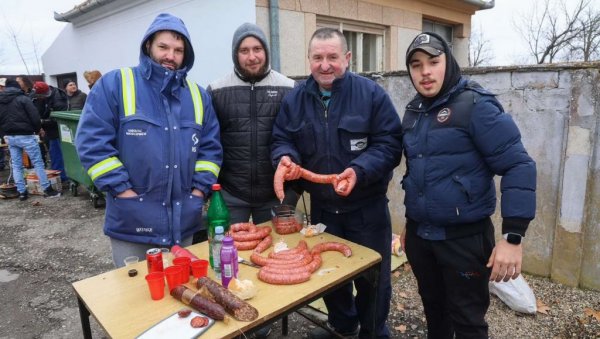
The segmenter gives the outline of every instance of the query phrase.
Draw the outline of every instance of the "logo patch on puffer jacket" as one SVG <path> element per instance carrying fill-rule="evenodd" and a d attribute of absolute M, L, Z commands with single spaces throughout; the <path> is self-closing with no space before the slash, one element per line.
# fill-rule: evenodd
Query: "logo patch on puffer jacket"
<path fill-rule="evenodd" d="M 448 108 L 444 108 L 438 112 L 437 117 L 437 121 L 442 124 L 448 121 L 451 115 L 451 110 Z"/>
<path fill-rule="evenodd" d="M 365 137 L 366 138 L 356 139 L 351 139 L 350 141 L 350 145 L 351 151 L 360 151 L 366 148 L 367 146 L 367 138 Z"/>

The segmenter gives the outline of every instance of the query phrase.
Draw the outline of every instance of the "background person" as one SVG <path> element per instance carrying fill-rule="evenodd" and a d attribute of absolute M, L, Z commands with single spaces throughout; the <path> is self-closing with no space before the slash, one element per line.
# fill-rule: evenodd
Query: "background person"
<path fill-rule="evenodd" d="M 33 91 L 31 95 L 35 106 L 38 110 L 42 123 L 42 131 L 41 135 L 49 150 L 51 169 L 60 171 L 61 181 L 66 184 L 68 178 L 64 166 L 63 156 L 60 146 L 60 137 L 58 127 L 58 123 L 50 116 L 52 111 L 66 111 L 68 108 L 68 101 L 66 93 L 61 89 L 51 86 L 41 81 L 36 81 L 33 86 Z"/>
<path fill-rule="evenodd" d="M 84 106 L 85 102 L 87 98 L 87 94 L 78 89 L 77 84 L 72 80 L 65 81 L 64 89 L 67 95 L 68 103 L 68 110 L 81 110 Z"/>
<path fill-rule="evenodd" d="M 424 33 L 417 36 L 410 45 L 406 54 L 406 62 L 413 85 L 418 93 L 407 106 L 403 119 L 404 133 L 403 141 L 407 164 L 407 171 L 403 180 L 407 220 L 404 247 L 417 281 L 426 316 L 429 338 L 488 338 L 488 326 L 484 318 L 489 304 L 488 280 L 507 281 L 518 276 L 521 270 L 522 250 L 521 239 L 535 214 L 536 166 L 522 144 L 519 129 L 494 96 L 478 84 L 463 77 L 447 43 L 436 33 Z M 502 233 L 506 236 L 495 246 L 494 229 L 490 217 L 495 211 L 496 204 L 495 175 L 501 175 Z"/>
<path fill-rule="evenodd" d="M 156 17 L 145 34 L 140 45 L 139 65 L 130 69 L 114 70 L 101 77 L 90 92 L 78 126 L 75 144 L 82 163 L 96 186 L 107 194 L 104 233 L 111 238 L 113 260 L 116 267 L 124 266 L 123 259 L 128 256 L 145 257 L 146 250 L 153 247 L 169 247 L 176 244 L 183 246 L 191 245 L 193 234 L 202 227 L 201 216 L 203 204 L 217 178 L 222 160 L 222 150 L 219 140 L 219 126 L 210 98 L 204 89 L 185 79 L 194 62 L 194 53 L 188 32 L 182 20 L 164 12 Z M 134 83 L 123 88 L 123 74 Z M 135 94 L 128 92 L 135 87 Z"/>
<path fill-rule="evenodd" d="M 311 76 L 284 98 L 273 129 L 272 159 L 275 165 L 294 167 L 295 163 L 318 174 L 339 174 L 340 179 L 349 179 L 349 185 L 341 192 L 336 192 L 331 185 L 315 184 L 300 179 L 300 186 L 311 195 L 311 223 L 325 223 L 327 232 L 370 248 L 381 254 L 382 259 L 377 299 L 370 295 L 370 287 L 363 277 L 354 281 L 358 296 L 353 297 L 352 282 L 323 297 L 328 311 L 328 326 L 345 336 L 360 334 L 360 337 L 374 336 L 382 338 L 391 336 L 386 323 L 391 295 L 391 223 L 386 193 L 393 169 L 400 163 L 402 149 L 401 145 L 402 129 L 399 117 L 388 95 L 375 82 L 347 71 L 351 55 L 344 36 L 339 30 L 322 28 L 316 31 L 310 40 L 308 54 Z M 377 306 L 376 328 L 372 328 L 369 322 L 368 305 L 374 302 Z M 313 338 L 330 337 L 330 333 L 319 327 L 310 333 Z M 299 175 L 296 170 L 288 179 L 297 179 Z"/>
<path fill-rule="evenodd" d="M 38 134 L 41 128 L 41 122 L 37 111 L 30 98 L 25 95 L 18 83 L 14 80 L 9 79 L 5 81 L 6 86 L 0 93 L 0 129 L 8 145 L 11 158 L 12 171 L 13 177 L 19 193 L 19 200 L 23 201 L 28 199 L 28 193 L 24 176 L 24 170 L 22 156 L 23 151 L 26 152 L 34 166 L 40 185 L 46 198 L 60 197 L 60 193 L 53 189 L 46 175 L 38 144 Z"/>

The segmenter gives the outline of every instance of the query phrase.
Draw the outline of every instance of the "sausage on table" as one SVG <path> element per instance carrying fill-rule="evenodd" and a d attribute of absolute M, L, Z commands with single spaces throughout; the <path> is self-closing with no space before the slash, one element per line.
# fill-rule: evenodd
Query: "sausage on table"
<path fill-rule="evenodd" d="M 252 321 L 258 318 L 258 313 L 257 309 L 238 297 L 218 283 L 207 277 L 200 277 L 197 282 L 197 287 L 199 288 L 205 287 L 213 296 L 218 304 L 222 305 L 226 311 L 239 321 Z"/>
<path fill-rule="evenodd" d="M 209 300 L 183 285 L 179 285 L 172 289 L 170 293 L 174 298 L 186 304 L 199 311 L 216 320 L 225 320 L 225 309 L 220 305 Z"/>

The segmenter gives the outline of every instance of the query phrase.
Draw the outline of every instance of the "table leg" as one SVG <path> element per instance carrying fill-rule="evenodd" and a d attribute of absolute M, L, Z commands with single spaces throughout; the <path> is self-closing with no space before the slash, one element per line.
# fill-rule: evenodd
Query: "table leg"
<path fill-rule="evenodd" d="M 80 318 L 82 326 L 83 336 L 86 339 L 91 339 L 92 337 L 90 322 L 89 320 L 90 314 L 88 310 L 79 297 L 77 297 L 79 310 Z"/>
<path fill-rule="evenodd" d="M 371 284 L 371 300 L 374 300 L 376 302 L 369 303 L 368 310 L 371 315 L 371 328 L 373 329 L 372 333 L 372 338 L 376 338 L 376 332 L 375 332 L 377 320 L 377 311 L 378 307 L 377 303 L 378 297 L 378 290 L 379 276 L 381 268 L 381 261 L 379 264 L 375 265 L 370 269 L 366 272 L 365 277 L 367 281 Z"/>

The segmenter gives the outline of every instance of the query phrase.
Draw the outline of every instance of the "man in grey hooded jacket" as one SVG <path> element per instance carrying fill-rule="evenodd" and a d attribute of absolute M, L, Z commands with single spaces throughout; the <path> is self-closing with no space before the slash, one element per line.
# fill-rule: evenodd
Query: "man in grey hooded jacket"
<path fill-rule="evenodd" d="M 223 78 L 212 83 L 208 87 L 219 122 L 224 155 L 219 181 L 224 190 L 223 194 L 229 210 L 231 223 L 246 222 L 252 217 L 252 221 L 257 224 L 271 220 L 271 208 L 279 203 L 274 194 L 273 183 L 274 170 L 270 161 L 271 136 L 273 124 L 283 98 L 295 85 L 294 81 L 271 69 L 269 63 L 269 47 L 263 31 L 256 24 L 244 23 L 235 31 L 232 42 L 232 57 L 234 65 L 234 71 Z M 296 205 L 298 195 L 288 190 L 284 204 Z"/>

